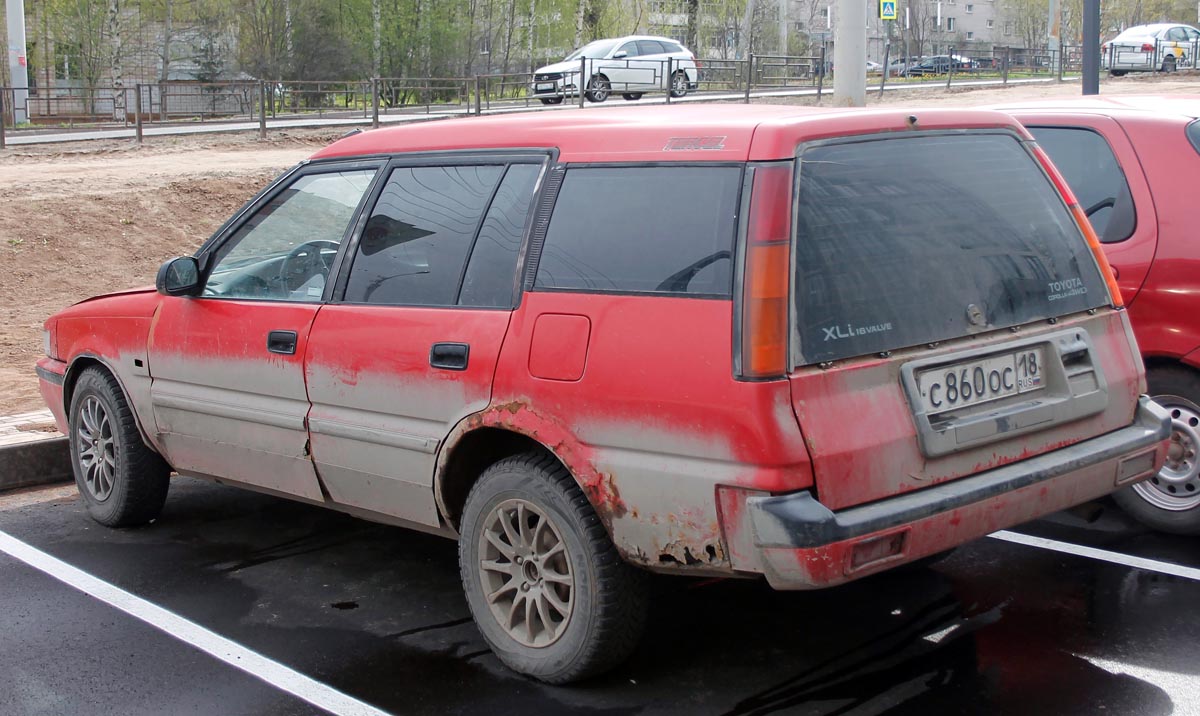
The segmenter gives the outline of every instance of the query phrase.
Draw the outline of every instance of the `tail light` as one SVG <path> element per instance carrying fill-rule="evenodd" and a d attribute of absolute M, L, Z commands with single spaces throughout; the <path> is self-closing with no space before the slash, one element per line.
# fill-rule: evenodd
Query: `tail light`
<path fill-rule="evenodd" d="M 788 322 L 788 305 L 790 270 L 790 240 L 793 169 L 790 163 L 759 165 L 754 170 L 747 227 L 745 268 L 742 292 L 741 354 L 741 375 L 747 378 L 766 378 L 783 376 L 787 370 Z"/>
<path fill-rule="evenodd" d="M 1120 307 L 1124 305 L 1122 296 L 1114 274 L 1095 231 L 1072 191 L 1044 151 L 1034 144 L 1034 152 L 1056 188 L 1067 202 L 1069 211 L 1082 232 L 1091 249 L 1107 285 L 1113 307 Z"/>
<path fill-rule="evenodd" d="M 1155 46 L 1150 43 L 1144 43 L 1141 48 L 1143 52 L 1155 52 Z"/>

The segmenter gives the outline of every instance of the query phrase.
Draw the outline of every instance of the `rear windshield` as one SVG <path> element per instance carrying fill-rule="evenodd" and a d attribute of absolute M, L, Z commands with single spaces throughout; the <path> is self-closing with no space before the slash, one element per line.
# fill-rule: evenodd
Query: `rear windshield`
<path fill-rule="evenodd" d="M 1088 245 L 1047 177 L 1016 136 L 1003 132 L 901 137 L 814 146 L 803 151 L 799 159 L 799 200 L 796 220 L 795 337 L 801 365 L 924 344 L 1081 311 L 1107 303 L 1106 287 Z"/>

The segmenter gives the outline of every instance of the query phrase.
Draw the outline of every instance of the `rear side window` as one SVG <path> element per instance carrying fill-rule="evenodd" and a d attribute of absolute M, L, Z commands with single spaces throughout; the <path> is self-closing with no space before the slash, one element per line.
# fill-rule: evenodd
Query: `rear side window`
<path fill-rule="evenodd" d="M 393 170 L 366 224 L 351 269 L 344 300 L 348 302 L 399 305 L 454 305 L 465 262 L 482 216 L 504 170 L 504 166 L 470 165 L 438 167 L 401 167 Z"/>
<path fill-rule="evenodd" d="M 1003 132 L 900 137 L 813 146 L 800 154 L 798 211 L 795 222 L 795 343 L 799 363 L 808 364 L 925 344 L 1098 307 L 1108 302 L 1106 288 L 1089 246 L 1041 167 L 1015 136 Z"/>
<path fill-rule="evenodd" d="M 651 40 L 639 40 L 638 43 L 641 56 L 642 55 L 647 55 L 662 54 L 667 51 L 660 42 Z"/>
<path fill-rule="evenodd" d="M 1097 132 L 1085 128 L 1029 127 L 1032 133 L 1066 180 L 1102 242 L 1113 243 L 1125 240 L 1131 236 L 1136 226 L 1136 214 L 1130 190 L 1124 174 L 1108 142 Z"/>
<path fill-rule="evenodd" d="M 729 297 L 731 290 L 734 239 L 742 178 L 742 167 L 718 166 L 621 167 L 580 167 L 567 170 L 549 225 L 535 281 L 535 288 L 617 292 L 664 293 Z"/>

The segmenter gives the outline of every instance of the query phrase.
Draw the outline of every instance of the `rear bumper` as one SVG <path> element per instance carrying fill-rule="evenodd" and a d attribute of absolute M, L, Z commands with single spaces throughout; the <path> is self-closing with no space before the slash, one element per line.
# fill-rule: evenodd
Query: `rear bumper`
<path fill-rule="evenodd" d="M 834 513 L 807 491 L 784 495 L 746 498 L 746 514 L 760 565 L 772 586 L 778 589 L 810 589 L 834 585 L 944 550 L 986 534 L 1091 500 L 1155 474 L 1162 465 L 1171 428 L 1170 418 L 1163 409 L 1143 395 L 1131 426 L 1093 439 L 971 477 Z"/>

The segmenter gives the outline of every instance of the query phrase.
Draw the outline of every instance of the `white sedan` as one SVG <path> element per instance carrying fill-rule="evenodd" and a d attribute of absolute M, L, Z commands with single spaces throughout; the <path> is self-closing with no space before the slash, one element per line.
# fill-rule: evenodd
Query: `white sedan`
<path fill-rule="evenodd" d="M 1155 71 L 1172 72 L 1181 67 L 1192 67 L 1195 55 L 1200 49 L 1200 30 L 1188 25 L 1174 24 L 1152 24 L 1129 27 L 1112 40 L 1102 45 L 1101 52 L 1102 67 L 1115 76 L 1120 76 L 1130 71 Z"/>
<path fill-rule="evenodd" d="M 699 85 L 699 66 L 693 53 L 671 38 L 638 35 L 594 41 L 577 50 L 560 62 L 539 68 L 535 71 L 529 90 L 530 96 L 536 97 L 546 104 L 559 104 L 567 96 L 578 96 L 581 84 L 587 100 L 603 103 L 612 93 L 621 93 L 626 100 L 635 101 L 648 91 L 669 90 L 672 97 L 681 97 Z M 581 72 L 585 80 L 580 81 Z"/>

